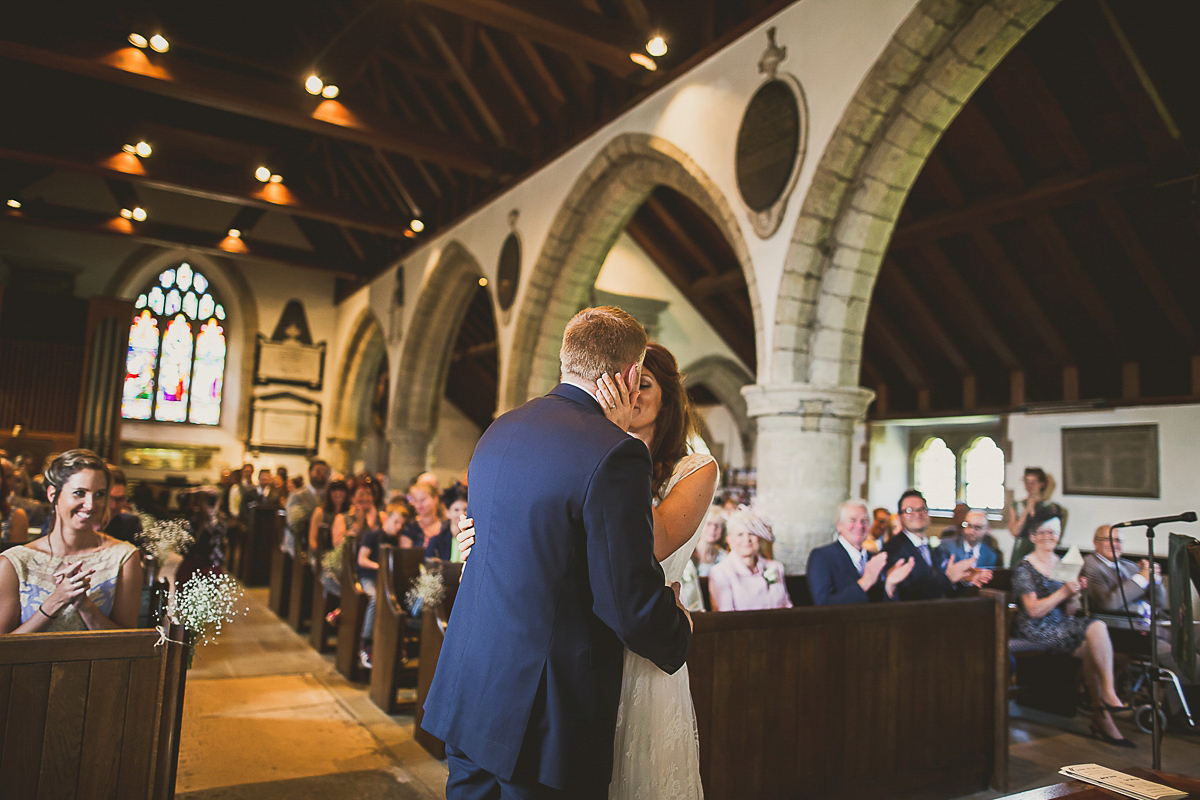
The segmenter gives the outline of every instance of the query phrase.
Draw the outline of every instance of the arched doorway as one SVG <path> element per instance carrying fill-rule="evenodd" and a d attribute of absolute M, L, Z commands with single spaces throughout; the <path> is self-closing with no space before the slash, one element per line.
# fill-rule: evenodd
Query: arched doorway
<path fill-rule="evenodd" d="M 387 353 L 382 329 L 374 314 L 368 309 L 363 311 L 352 332 L 339 382 L 340 394 L 336 402 L 335 428 L 329 440 L 339 448 L 331 455 L 334 468 L 346 473 L 363 470 L 371 474 L 388 469 L 388 444 L 386 436 L 387 409 L 389 396 L 389 374 Z"/>

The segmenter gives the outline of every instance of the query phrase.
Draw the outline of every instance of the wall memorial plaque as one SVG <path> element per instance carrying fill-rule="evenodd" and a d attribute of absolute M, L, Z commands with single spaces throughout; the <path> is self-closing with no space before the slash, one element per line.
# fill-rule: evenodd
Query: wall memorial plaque
<path fill-rule="evenodd" d="M 324 342 L 314 345 L 305 344 L 293 338 L 280 342 L 270 341 L 260 334 L 258 338 L 255 368 L 255 384 L 278 383 L 304 386 L 317 390 L 321 389 L 326 346 Z"/>
<path fill-rule="evenodd" d="M 1063 494 L 1129 497 L 1160 497 L 1158 431 L 1156 424 L 1062 428 Z"/>
<path fill-rule="evenodd" d="M 762 238 L 768 238 L 778 230 L 790 195 L 798 178 L 807 144 L 807 111 L 803 90 L 795 77 L 779 71 L 780 64 L 786 58 L 787 49 L 776 44 L 776 28 L 768 29 L 769 44 L 757 66 L 766 77 L 747 105 L 738 133 L 735 156 L 735 171 L 739 191 L 755 231 Z"/>
<path fill-rule="evenodd" d="M 251 433 L 246 445 L 250 450 L 295 453 L 315 455 L 318 447 L 321 412 L 320 403 L 289 392 L 282 392 L 253 397 L 251 403 Z"/>

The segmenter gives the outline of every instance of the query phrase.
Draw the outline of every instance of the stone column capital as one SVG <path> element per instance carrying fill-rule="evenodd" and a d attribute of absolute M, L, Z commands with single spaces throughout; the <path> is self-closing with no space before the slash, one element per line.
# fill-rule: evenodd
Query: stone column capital
<path fill-rule="evenodd" d="M 747 403 L 747 412 L 750 417 L 780 416 L 785 417 L 799 417 L 805 420 L 805 427 L 819 428 L 822 419 L 834 419 L 852 424 L 863 419 L 870 404 L 876 395 L 873 391 L 860 387 L 819 387 L 802 383 L 749 384 L 741 389 Z"/>

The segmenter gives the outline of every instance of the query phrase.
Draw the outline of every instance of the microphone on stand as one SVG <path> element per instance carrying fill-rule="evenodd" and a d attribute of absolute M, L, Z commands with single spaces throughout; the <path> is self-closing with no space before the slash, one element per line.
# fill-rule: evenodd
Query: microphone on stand
<path fill-rule="evenodd" d="M 1110 527 L 1115 528 L 1149 526 L 1177 522 L 1193 522 L 1197 521 L 1197 515 L 1195 511 L 1190 511 L 1175 515 L 1133 520 L 1117 523 Z"/>

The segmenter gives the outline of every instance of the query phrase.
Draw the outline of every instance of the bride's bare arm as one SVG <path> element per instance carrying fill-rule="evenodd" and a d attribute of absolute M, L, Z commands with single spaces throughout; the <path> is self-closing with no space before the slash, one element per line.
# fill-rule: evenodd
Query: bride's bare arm
<path fill-rule="evenodd" d="M 654 510 L 654 554 L 659 561 L 663 561 L 689 540 L 701 523 L 711 503 L 716 484 L 718 472 L 715 462 L 709 462 L 678 482 Z"/>

